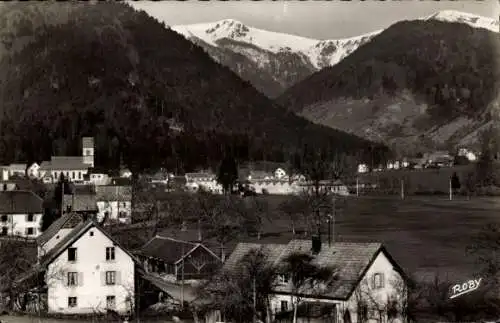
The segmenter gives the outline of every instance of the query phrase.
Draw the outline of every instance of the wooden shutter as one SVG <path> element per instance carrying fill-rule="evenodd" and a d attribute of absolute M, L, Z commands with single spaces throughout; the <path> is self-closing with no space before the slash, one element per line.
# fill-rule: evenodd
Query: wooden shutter
<path fill-rule="evenodd" d="M 383 288 L 385 287 L 385 280 L 384 273 L 380 273 L 379 276 L 380 274 L 380 287 Z"/>
<path fill-rule="evenodd" d="M 83 286 L 83 272 L 79 272 L 78 275 L 78 286 Z"/>
<path fill-rule="evenodd" d="M 101 275 L 100 274 L 101 278 L 101 285 L 104 286 L 106 285 L 106 273 L 107 272 L 103 271 L 100 273 Z"/>
<path fill-rule="evenodd" d="M 120 285 L 121 283 L 121 273 L 120 271 L 116 271 L 115 274 L 115 281 L 116 285 Z"/>
<path fill-rule="evenodd" d="M 68 280 L 68 276 L 69 272 L 67 271 L 63 271 L 63 277 L 64 285 L 67 286 L 68 286 L 69 282 Z"/>

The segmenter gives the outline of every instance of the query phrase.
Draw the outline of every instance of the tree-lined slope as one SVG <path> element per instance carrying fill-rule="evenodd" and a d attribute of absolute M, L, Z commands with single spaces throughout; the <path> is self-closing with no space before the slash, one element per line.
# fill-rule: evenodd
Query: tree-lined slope
<path fill-rule="evenodd" d="M 496 102 L 499 75 L 498 34 L 483 28 L 475 28 L 466 24 L 443 22 L 431 19 L 426 21 L 406 21 L 395 24 L 372 39 L 336 65 L 322 70 L 287 90 L 278 100 L 280 104 L 314 121 L 370 138 L 390 142 L 395 140 L 404 146 L 413 141 L 421 143 L 425 140 L 444 145 L 460 143 L 479 128 L 492 121 L 497 111 Z"/>
<path fill-rule="evenodd" d="M 97 141 L 97 164 L 117 164 L 121 155 L 131 167 L 144 168 L 161 165 L 184 170 L 209 166 L 219 161 L 229 145 L 240 159 L 283 159 L 302 144 L 308 142 L 327 146 L 344 151 L 356 152 L 367 147 L 369 143 L 354 136 L 315 125 L 274 104 L 227 68 L 216 63 L 200 48 L 146 14 L 121 3 L 101 2 L 80 5 L 67 11 L 68 20 L 57 24 L 33 26 L 29 42 L 16 53 L 5 56 L 0 63 L 2 86 L 1 155 L 3 163 L 18 160 L 40 160 L 48 158 L 52 153 L 67 154 L 79 153 L 79 140 L 82 135 L 94 135 Z M 182 126 L 183 131 L 179 133 L 170 129 L 173 123 Z"/>

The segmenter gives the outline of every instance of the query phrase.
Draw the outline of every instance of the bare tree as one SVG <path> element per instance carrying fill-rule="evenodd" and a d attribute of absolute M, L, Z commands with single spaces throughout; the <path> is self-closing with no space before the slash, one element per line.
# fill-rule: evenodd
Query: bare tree
<path fill-rule="evenodd" d="M 303 295 L 314 294 L 320 293 L 326 289 L 328 285 L 338 278 L 337 277 L 335 268 L 320 267 L 312 263 L 314 257 L 308 254 L 302 253 L 294 253 L 289 255 L 283 260 L 282 267 L 282 272 L 290 276 L 290 281 L 292 292 L 293 323 L 297 323 L 298 306 L 303 301 Z"/>
<path fill-rule="evenodd" d="M 197 201 L 200 222 L 204 226 L 203 230 L 207 232 L 208 237 L 214 237 L 219 244 L 221 249 L 221 258 L 223 262 L 226 256 L 225 251 L 226 244 L 231 241 L 239 235 L 242 229 L 240 219 L 234 217 L 234 205 L 232 200 L 235 196 L 226 195 L 222 197 L 210 194 L 199 194 Z"/>

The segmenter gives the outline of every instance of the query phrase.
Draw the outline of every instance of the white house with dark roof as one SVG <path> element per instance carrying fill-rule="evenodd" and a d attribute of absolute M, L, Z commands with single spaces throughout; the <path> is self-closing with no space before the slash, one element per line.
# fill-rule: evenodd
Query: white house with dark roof
<path fill-rule="evenodd" d="M 223 190 L 221 185 L 217 182 L 216 174 L 209 172 L 198 172 L 194 173 L 185 173 L 186 183 L 186 188 L 193 190 L 197 190 L 201 188 L 206 190 L 210 192 L 217 193 L 221 194 Z"/>
<path fill-rule="evenodd" d="M 109 309 L 125 315 L 134 311 L 136 262 L 133 255 L 123 248 L 104 230 L 92 220 L 88 220 L 79 224 L 74 228 L 41 258 L 37 270 L 45 272 L 45 281 L 47 289 L 48 313 L 81 314 L 104 313 Z"/>
<path fill-rule="evenodd" d="M 332 280 L 315 289 L 305 288 L 301 290 L 299 308 L 308 307 L 313 313 L 309 312 L 314 318 L 314 311 L 327 316 L 335 322 L 364 322 L 372 320 L 379 322 L 386 322 L 390 319 L 394 322 L 401 322 L 401 317 L 387 317 L 392 314 L 378 312 L 373 308 L 391 304 L 395 300 L 399 300 L 402 304 L 407 296 L 405 290 L 406 276 L 401 268 L 390 255 L 381 243 L 366 243 L 336 242 L 330 246 L 324 243 L 318 244 L 316 250 L 312 250 L 312 241 L 306 240 L 293 240 L 286 244 L 263 244 L 239 243 L 222 268 L 227 271 L 238 271 L 238 263 L 251 249 L 260 249 L 266 254 L 272 265 L 280 266 L 285 258 L 294 253 L 306 253 L 313 256 L 313 263 L 321 267 L 333 269 Z M 271 304 L 273 315 L 280 315 L 289 313 L 296 298 L 292 291 L 292 286 L 287 273 L 283 273 L 273 293 Z"/>
<path fill-rule="evenodd" d="M 83 137 L 82 140 L 82 149 L 83 163 L 89 165 L 90 169 L 94 167 L 94 153 L 95 155 L 94 138 L 92 137 Z"/>
<path fill-rule="evenodd" d="M 12 235 L 30 237 L 34 238 L 40 234 L 40 228 L 43 211 L 43 200 L 37 195 L 31 191 L 15 190 L 9 191 L 0 191 L 0 233 L 3 235 Z"/>
<path fill-rule="evenodd" d="M 103 220 L 105 218 L 111 221 L 106 221 L 106 223 L 118 222 L 119 223 L 131 223 L 131 217 L 132 211 L 131 207 L 132 199 L 132 186 L 107 185 L 105 186 L 96 186 L 96 199 L 98 211 L 97 217 L 99 221 Z"/>

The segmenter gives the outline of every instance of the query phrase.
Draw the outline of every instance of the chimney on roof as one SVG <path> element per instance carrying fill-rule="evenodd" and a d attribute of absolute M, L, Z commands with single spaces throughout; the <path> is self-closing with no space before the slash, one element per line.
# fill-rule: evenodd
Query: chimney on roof
<path fill-rule="evenodd" d="M 322 246 L 321 237 L 318 235 L 314 235 L 311 237 L 312 241 L 312 245 L 311 249 L 312 253 L 316 255 L 317 254 L 321 251 L 321 244 Z"/>

